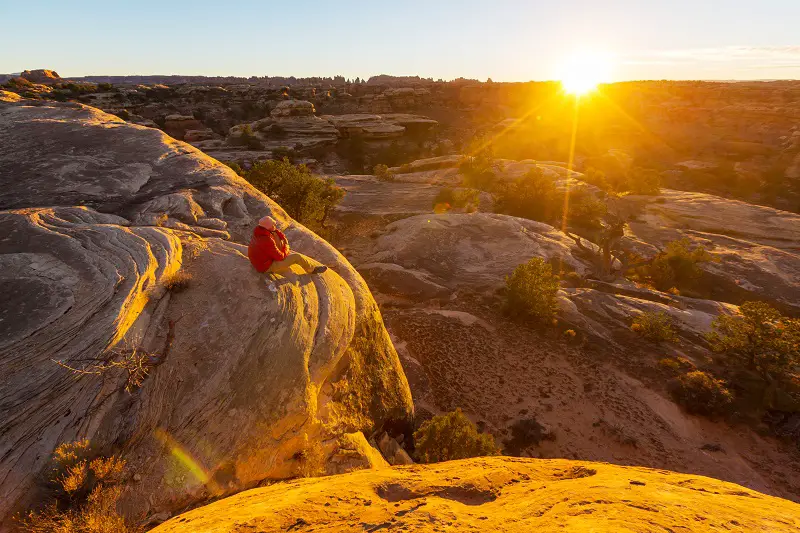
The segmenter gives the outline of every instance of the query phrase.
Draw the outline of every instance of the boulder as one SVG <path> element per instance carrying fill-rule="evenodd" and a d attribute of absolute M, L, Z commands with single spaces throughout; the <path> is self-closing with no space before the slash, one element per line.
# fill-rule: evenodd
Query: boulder
<path fill-rule="evenodd" d="M 717 289 L 716 299 L 738 304 L 746 300 L 767 300 L 787 311 L 800 313 L 800 215 L 776 209 L 723 198 L 709 194 L 669 190 L 663 190 L 660 196 L 625 196 L 615 207 L 629 218 L 628 244 L 645 256 L 654 254 L 665 247 L 668 242 L 683 238 L 689 239 L 693 244 L 705 246 L 720 261 L 701 265 L 714 282 L 709 284 Z"/>
<path fill-rule="evenodd" d="M 316 113 L 314 106 L 311 102 L 300 100 L 285 100 L 278 103 L 276 107 L 271 112 L 271 116 L 276 117 L 312 116 Z"/>
<path fill-rule="evenodd" d="M 373 431 L 388 421 L 407 421 L 412 413 L 410 391 L 377 307 L 363 279 L 335 249 L 292 219 L 278 206 L 223 165 L 158 130 L 136 126 L 87 106 L 3 98 L 0 107 L 0 264 L 0 283 L 4 296 L 0 305 L 0 511 L 4 526 L 12 515 L 44 497 L 40 488 L 52 452 L 59 444 L 88 438 L 98 453 L 120 455 L 139 482 L 126 484 L 120 509 L 131 517 L 171 512 L 211 496 L 271 479 L 297 475 L 302 450 L 359 431 Z M 321 276 L 292 273 L 277 281 L 277 293 L 270 290 L 248 262 L 246 244 L 255 221 L 268 213 L 279 221 L 296 251 L 333 267 Z"/>
<path fill-rule="evenodd" d="M 172 114 L 167 116 L 164 123 L 164 131 L 171 136 L 180 140 L 184 140 L 184 137 L 187 131 L 196 130 L 202 130 L 206 129 L 202 122 L 189 115 Z"/>
<path fill-rule="evenodd" d="M 237 531 L 345 531 L 378 530 L 433 531 L 454 529 L 481 532 L 508 531 L 687 531 L 714 530 L 793 532 L 800 528 L 800 505 L 712 478 L 665 471 L 561 459 L 545 460 L 492 457 L 353 473 L 336 476 L 285 482 L 247 491 L 175 517 L 154 529 L 154 533 L 230 532 Z"/>
<path fill-rule="evenodd" d="M 25 70 L 19 76 L 33 83 L 42 84 L 52 84 L 56 82 L 61 81 L 61 77 L 55 71 L 47 69 L 38 69 L 34 70 Z"/>
<path fill-rule="evenodd" d="M 466 288 L 480 291 L 496 289 L 503 286 L 505 277 L 513 272 L 516 267 L 534 257 L 542 257 L 554 263 L 562 262 L 582 275 L 589 273 L 589 265 L 577 256 L 577 249 L 574 242 L 561 232 L 546 224 L 510 216 L 486 213 L 472 213 L 468 214 L 446 213 L 418 215 L 391 223 L 377 240 L 371 254 L 367 255 L 361 264 L 378 263 L 394 263 L 408 270 L 423 273 L 428 281 L 451 289 Z"/>

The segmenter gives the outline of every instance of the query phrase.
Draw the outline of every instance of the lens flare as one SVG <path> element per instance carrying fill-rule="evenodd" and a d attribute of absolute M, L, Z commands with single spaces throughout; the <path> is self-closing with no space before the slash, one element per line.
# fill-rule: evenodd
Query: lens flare
<path fill-rule="evenodd" d="M 596 89 L 599 84 L 610 81 L 611 75 L 611 60 L 609 56 L 598 52 L 586 52 L 573 55 L 564 62 L 559 76 L 563 89 L 568 93 L 578 96 L 584 95 Z"/>

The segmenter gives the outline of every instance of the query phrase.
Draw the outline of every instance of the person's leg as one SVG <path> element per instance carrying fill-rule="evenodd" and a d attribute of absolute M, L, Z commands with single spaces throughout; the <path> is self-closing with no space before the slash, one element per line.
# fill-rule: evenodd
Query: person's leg
<path fill-rule="evenodd" d="M 314 268 L 306 257 L 299 253 L 291 252 L 283 261 L 274 261 L 266 272 L 276 274 L 284 274 L 290 271 L 292 265 L 299 265 L 307 274 L 312 272 Z"/>

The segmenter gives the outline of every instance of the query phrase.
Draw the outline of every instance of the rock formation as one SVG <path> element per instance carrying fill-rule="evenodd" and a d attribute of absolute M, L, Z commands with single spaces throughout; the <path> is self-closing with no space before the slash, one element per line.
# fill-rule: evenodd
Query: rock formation
<path fill-rule="evenodd" d="M 329 453 L 328 471 L 345 471 L 356 465 L 379 465 L 359 432 L 409 420 L 412 408 L 408 386 L 374 300 L 360 276 L 334 248 L 288 217 L 283 210 L 218 162 L 155 129 L 136 126 L 84 105 L 26 101 L 3 92 L 0 101 L 0 250 L 2 298 L 0 310 L 0 518 L 25 508 L 38 498 L 38 480 L 57 444 L 88 438 L 99 453 L 119 453 L 129 466 L 122 508 L 135 518 L 176 509 L 209 496 L 249 486 L 263 479 L 295 476 L 306 446 L 323 446 Z M 246 242 L 257 218 L 270 213 L 285 230 L 295 250 L 333 267 L 322 276 L 287 275 L 272 293 L 247 260 Z"/>
<path fill-rule="evenodd" d="M 224 533 L 253 530 L 266 533 L 288 531 L 376 531 L 380 530 L 439 531 L 448 529 L 479 532 L 582 531 L 750 531 L 793 532 L 800 528 L 800 505 L 709 478 L 658 470 L 563 460 L 529 460 L 506 458 L 485 458 L 354 473 L 338 476 L 294 481 L 248 491 L 181 515 L 152 530 L 156 533 L 191 533 L 201 531 Z"/>
<path fill-rule="evenodd" d="M 61 81 L 61 78 L 56 71 L 45 69 L 38 69 L 34 70 L 25 70 L 19 76 L 33 83 L 42 84 L 51 84 L 55 82 Z"/>
<path fill-rule="evenodd" d="M 335 243 L 365 277 L 378 301 L 408 377 L 419 416 L 461 408 L 500 442 L 510 441 L 515 429 L 530 423 L 545 427 L 551 439 L 533 438 L 521 453 L 544 457 L 569 457 L 694 472 L 738 483 L 775 495 L 795 499 L 800 497 L 797 447 L 768 436 L 771 428 L 762 424 L 762 434 L 683 413 L 664 386 L 675 375 L 662 366 L 663 359 L 699 366 L 711 356 L 705 336 L 718 314 L 736 312 L 736 305 L 747 299 L 768 299 L 789 309 L 796 296 L 800 226 L 796 215 L 705 194 L 665 190 L 659 197 L 625 196 L 613 208 L 630 218 L 625 244 L 645 255 L 655 253 L 669 241 L 687 237 L 722 257 L 720 262 L 703 264 L 712 286 L 721 289 L 710 300 L 655 291 L 620 278 L 612 283 L 589 279 L 594 267 L 571 238 L 549 224 L 492 213 L 432 213 L 434 195 L 442 186 L 455 187 L 460 183 L 457 157 L 414 161 L 387 182 L 366 176 L 335 178 L 348 192 L 338 211 L 345 228 Z M 558 294 L 560 326 L 541 329 L 510 319 L 502 310 L 503 281 L 516 267 L 534 257 L 541 257 L 568 272 Z M 559 186 L 579 186 L 581 177 L 556 162 L 503 161 L 498 164 L 497 179 L 512 179 L 537 166 Z M 674 342 L 652 343 L 630 330 L 633 318 L 646 311 L 667 314 L 678 335 Z M 772 403 L 774 409 L 797 413 L 798 405 Z M 715 442 L 724 452 L 709 453 L 702 447 Z M 565 337 L 569 330 L 578 338 Z"/>

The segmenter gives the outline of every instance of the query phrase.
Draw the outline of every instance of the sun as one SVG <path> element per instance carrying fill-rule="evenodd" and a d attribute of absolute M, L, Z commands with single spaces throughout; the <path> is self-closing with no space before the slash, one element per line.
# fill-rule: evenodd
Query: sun
<path fill-rule="evenodd" d="M 561 70 L 560 79 L 563 89 L 570 94 L 581 96 L 597 89 L 598 85 L 610 81 L 611 61 L 608 56 L 600 53 L 585 52 L 576 54 L 567 59 L 564 63 Z"/>

